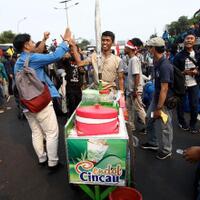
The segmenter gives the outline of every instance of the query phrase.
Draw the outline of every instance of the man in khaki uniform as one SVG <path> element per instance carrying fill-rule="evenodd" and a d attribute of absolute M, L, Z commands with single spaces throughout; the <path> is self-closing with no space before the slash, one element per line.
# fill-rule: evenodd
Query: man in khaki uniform
<path fill-rule="evenodd" d="M 122 61 L 119 57 L 111 53 L 111 49 L 112 45 L 113 44 L 115 39 L 115 35 L 111 32 L 110 31 L 106 31 L 102 33 L 101 41 L 102 49 L 101 62 L 102 82 L 103 89 L 116 89 L 117 87 L 117 81 L 119 84 L 119 88 L 123 94 L 124 90 L 124 77 Z M 96 53 L 93 53 L 90 58 L 84 61 L 80 61 L 79 66 L 86 65 L 90 62 L 93 66 L 94 70 L 94 82 L 97 87 L 99 81 L 98 72 L 97 57 Z"/>

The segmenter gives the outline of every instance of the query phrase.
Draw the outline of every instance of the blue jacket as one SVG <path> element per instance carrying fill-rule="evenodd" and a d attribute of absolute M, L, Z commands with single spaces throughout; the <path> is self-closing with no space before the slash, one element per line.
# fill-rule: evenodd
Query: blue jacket
<path fill-rule="evenodd" d="M 64 42 L 57 47 L 55 52 L 53 53 L 48 54 L 32 53 L 22 52 L 15 65 L 14 70 L 14 74 L 23 69 L 24 63 L 28 55 L 30 54 L 29 65 L 31 68 L 35 69 L 37 76 L 41 81 L 46 83 L 48 86 L 52 97 L 59 97 L 59 93 L 50 79 L 44 71 L 44 67 L 49 64 L 53 63 L 59 60 L 63 57 L 65 53 L 69 51 L 69 49 L 68 45 Z"/>

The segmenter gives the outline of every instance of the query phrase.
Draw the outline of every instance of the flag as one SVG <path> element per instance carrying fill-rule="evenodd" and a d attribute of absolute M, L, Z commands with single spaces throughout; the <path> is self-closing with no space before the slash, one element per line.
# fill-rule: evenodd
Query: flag
<path fill-rule="evenodd" d="M 116 53 L 118 57 L 120 54 L 120 50 L 118 42 L 116 45 Z"/>

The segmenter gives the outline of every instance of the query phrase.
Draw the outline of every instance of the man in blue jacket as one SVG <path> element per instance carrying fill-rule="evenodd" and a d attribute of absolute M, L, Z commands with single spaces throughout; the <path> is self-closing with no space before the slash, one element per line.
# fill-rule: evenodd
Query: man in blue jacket
<path fill-rule="evenodd" d="M 59 160 L 58 155 L 58 138 L 59 132 L 57 120 L 53 106 L 51 101 L 44 109 L 37 113 L 25 112 L 25 115 L 28 121 L 30 127 L 32 131 L 32 138 L 33 146 L 38 157 L 40 165 L 46 165 L 48 162 L 48 165 L 50 172 L 54 172 L 58 169 L 60 165 L 58 161 Z M 69 51 L 69 46 L 71 39 L 71 31 L 67 28 L 62 39 L 65 40 L 58 46 L 55 52 L 51 54 L 47 54 L 33 53 L 31 52 L 35 52 L 35 44 L 32 40 L 30 35 L 26 34 L 21 34 L 17 35 L 14 39 L 13 44 L 16 50 L 20 55 L 15 65 L 14 70 L 15 76 L 18 71 L 23 70 L 24 63 L 28 55 L 30 55 L 29 63 L 29 67 L 35 69 L 36 75 L 41 81 L 46 83 L 48 87 L 52 97 L 58 97 L 59 95 L 54 85 L 44 71 L 44 67 L 49 64 L 53 63 L 57 61 L 63 57 L 65 53 Z M 45 150 L 43 141 L 45 136 L 46 140 L 46 150 Z M 45 38 L 48 39 L 49 35 L 48 33 Z"/>

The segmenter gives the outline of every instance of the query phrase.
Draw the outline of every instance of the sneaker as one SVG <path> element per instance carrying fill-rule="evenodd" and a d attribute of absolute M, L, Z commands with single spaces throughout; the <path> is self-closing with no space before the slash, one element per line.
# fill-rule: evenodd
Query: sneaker
<path fill-rule="evenodd" d="M 142 149 L 149 150 L 157 150 L 160 148 L 158 146 L 149 144 L 150 143 L 144 143 L 146 144 L 142 144 L 141 147 Z"/>
<path fill-rule="evenodd" d="M 63 164 L 62 164 L 58 162 L 58 164 L 54 166 L 48 166 L 49 171 L 48 174 L 53 174 L 60 170 L 62 167 L 63 169 Z"/>
<path fill-rule="evenodd" d="M 38 164 L 39 166 L 44 167 L 48 165 L 48 160 L 47 160 L 43 162 L 39 162 Z"/>
<path fill-rule="evenodd" d="M 169 157 L 171 157 L 172 153 L 171 152 L 167 153 L 159 152 L 156 156 L 157 159 L 163 160 Z"/>
<path fill-rule="evenodd" d="M 181 124 L 179 123 L 178 125 L 182 130 L 187 131 L 189 130 L 189 127 L 185 124 Z"/>
<path fill-rule="evenodd" d="M 10 100 L 10 95 L 6 97 L 6 102 L 9 102 Z"/>
<path fill-rule="evenodd" d="M 190 133 L 194 134 L 198 134 L 199 132 L 199 130 L 195 128 L 190 128 Z"/>
<path fill-rule="evenodd" d="M 9 106 L 6 107 L 7 110 L 11 110 L 13 108 Z"/>
<path fill-rule="evenodd" d="M 4 109 L 0 109 L 0 114 L 5 112 Z"/>

